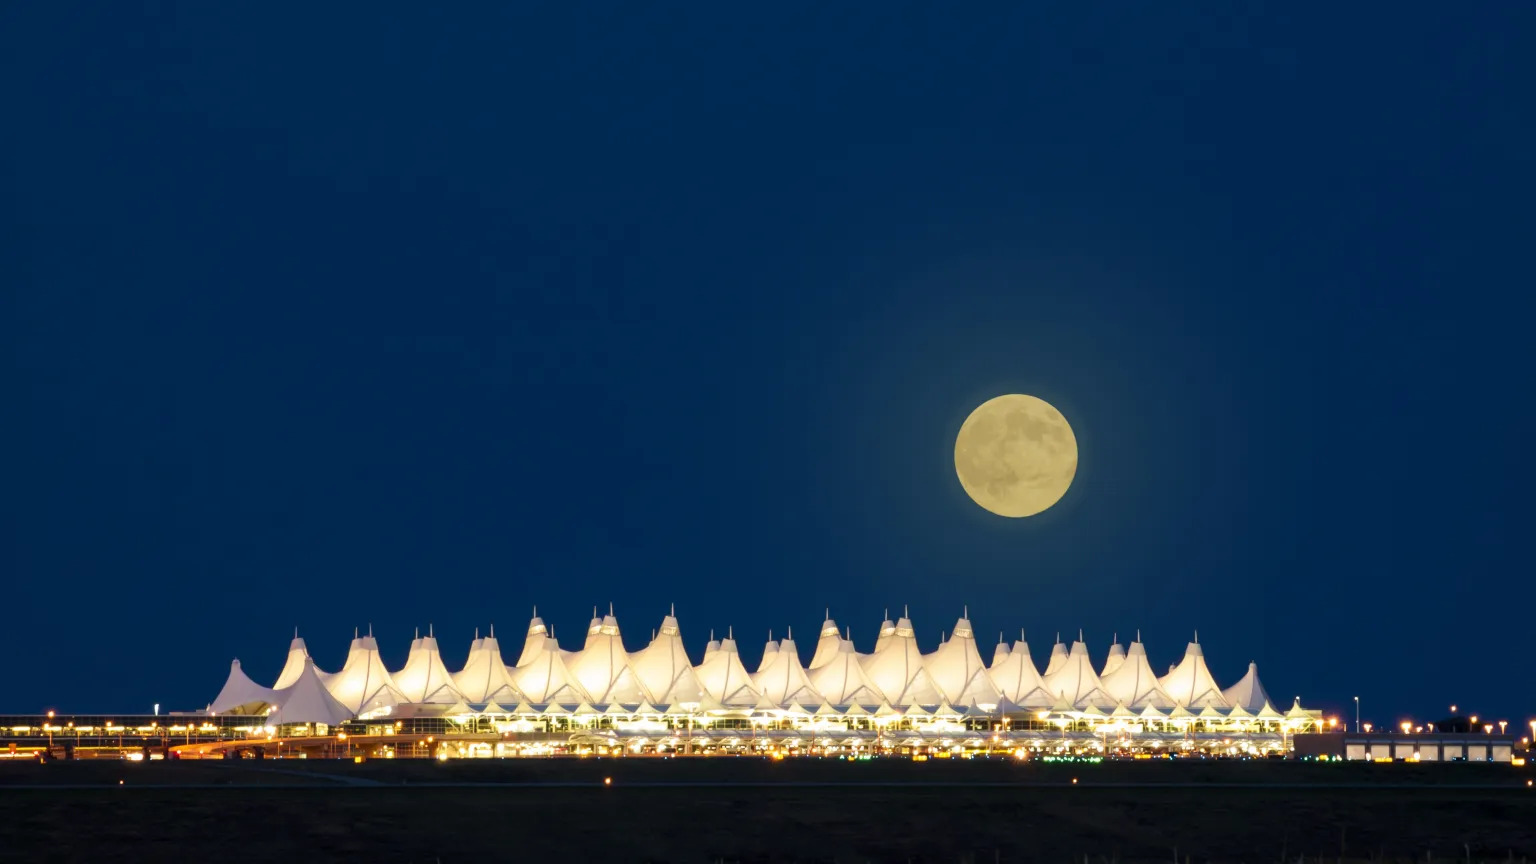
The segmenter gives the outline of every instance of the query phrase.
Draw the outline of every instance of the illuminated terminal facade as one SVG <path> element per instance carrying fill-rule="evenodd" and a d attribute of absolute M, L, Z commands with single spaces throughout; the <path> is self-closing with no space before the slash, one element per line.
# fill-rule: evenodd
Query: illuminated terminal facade
<path fill-rule="evenodd" d="M 987 664 L 965 615 L 931 652 L 923 653 L 908 617 L 883 621 L 872 651 L 863 654 L 828 615 L 807 665 L 791 637 L 768 641 L 755 672 L 746 670 L 732 635 L 709 641 L 697 665 L 687 655 L 675 616 L 668 613 L 643 650 L 628 651 L 611 608 L 607 616 L 594 615 L 580 650 L 564 650 L 535 612 L 516 660 L 508 664 L 494 632 L 474 639 L 462 669 L 449 671 L 431 631 L 414 639 L 403 668 L 388 669 L 372 634 L 355 633 L 345 665 L 334 673 L 319 669 L 296 633 L 279 676 L 269 688 L 250 679 L 236 659 L 218 696 L 201 712 L 127 720 L 47 720 L 49 738 L 143 747 L 145 758 L 291 755 L 460 758 L 582 754 L 934 755 L 1004 753 L 1020 758 L 1109 755 L 1275 755 L 1292 751 L 1295 735 L 1329 730 L 1319 711 L 1272 704 L 1253 666 L 1231 687 L 1217 685 L 1196 639 L 1166 674 L 1156 675 L 1140 640 L 1110 646 L 1105 663 L 1094 664 L 1081 638 L 1069 646 L 1057 640 L 1042 671 L 1024 640 L 997 643 Z M 28 729 L 34 742 L 44 729 Z"/>

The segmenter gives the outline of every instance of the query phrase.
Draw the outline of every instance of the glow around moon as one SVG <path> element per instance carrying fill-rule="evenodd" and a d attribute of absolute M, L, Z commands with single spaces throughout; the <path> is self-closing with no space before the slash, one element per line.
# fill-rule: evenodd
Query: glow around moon
<path fill-rule="evenodd" d="M 995 397 L 976 408 L 963 423 L 955 444 L 955 468 L 962 487 L 979 506 L 1004 517 L 1027 517 L 1046 510 L 1062 498 L 1075 477 L 1078 459 L 1076 439 L 1067 419 L 1051 404 L 1030 395 L 1012 394 Z"/>

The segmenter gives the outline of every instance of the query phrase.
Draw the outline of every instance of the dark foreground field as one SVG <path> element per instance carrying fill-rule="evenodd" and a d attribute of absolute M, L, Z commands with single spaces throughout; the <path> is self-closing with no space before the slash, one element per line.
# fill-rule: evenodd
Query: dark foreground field
<path fill-rule="evenodd" d="M 678 760 L 439 762 L 245 762 L 0 764 L 0 860 L 381 861 L 451 862 L 534 861 L 1084 861 L 1280 861 L 1481 861 L 1536 860 L 1536 790 L 1525 786 L 1529 771 L 1508 766 L 1259 763 L 1051 765 L 981 762 Z"/>

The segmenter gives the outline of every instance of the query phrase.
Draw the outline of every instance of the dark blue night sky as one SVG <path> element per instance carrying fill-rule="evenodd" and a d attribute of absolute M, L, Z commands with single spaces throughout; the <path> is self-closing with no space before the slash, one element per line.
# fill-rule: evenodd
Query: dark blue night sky
<path fill-rule="evenodd" d="M 339 667 L 354 627 L 371 625 L 396 664 L 416 627 L 434 623 L 451 666 L 463 657 L 474 628 L 495 624 L 512 659 L 533 604 L 575 648 L 594 604 L 613 603 L 634 651 L 674 602 L 691 650 L 732 624 L 751 668 L 770 627 L 809 646 L 825 606 L 870 650 L 884 608 L 909 605 L 926 651 L 968 606 L 984 646 L 1024 626 L 1041 665 L 1055 636 L 1084 631 L 1096 657 L 1139 627 L 1161 671 L 1197 630 L 1219 682 L 1230 683 L 1255 659 L 1274 699 L 1345 708 L 1358 693 L 1378 724 L 1461 706 L 1522 722 L 1531 710 L 1532 332 L 1536 180 L 1536 8 L 1528 4 L 1154 4 L 1041 3 L 961 12 L 949 5 L 600 7 L 587 4 L 373 4 L 364 12 L 257 3 L 8 4 L 0 13 L 0 393 L 5 394 L 0 711 L 201 709 L 237 655 L 258 680 L 274 678 L 296 624 L 324 668 Z M 1078 478 L 1062 503 L 1038 518 L 1002 520 L 970 503 L 953 474 L 953 438 L 971 407 L 1005 391 L 1040 395 L 1070 418 L 1082 449 Z"/>

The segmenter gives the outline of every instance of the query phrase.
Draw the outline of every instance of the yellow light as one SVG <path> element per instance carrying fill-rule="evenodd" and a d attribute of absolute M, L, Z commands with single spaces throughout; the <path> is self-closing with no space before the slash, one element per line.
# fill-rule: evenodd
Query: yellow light
<path fill-rule="evenodd" d="M 338 732 L 338 740 L 342 740 L 342 741 L 346 740 L 347 736 L 345 732 Z"/>
<path fill-rule="evenodd" d="M 1400 726 L 1404 734 L 1408 734 L 1410 730 L 1412 725 L 1410 721 L 1403 721 Z"/>
<path fill-rule="evenodd" d="M 1477 715 L 1472 715 L 1470 718 L 1470 722 L 1475 725 L 1478 721 Z"/>
<path fill-rule="evenodd" d="M 604 786 L 611 786 L 611 777 L 604 777 Z"/>

